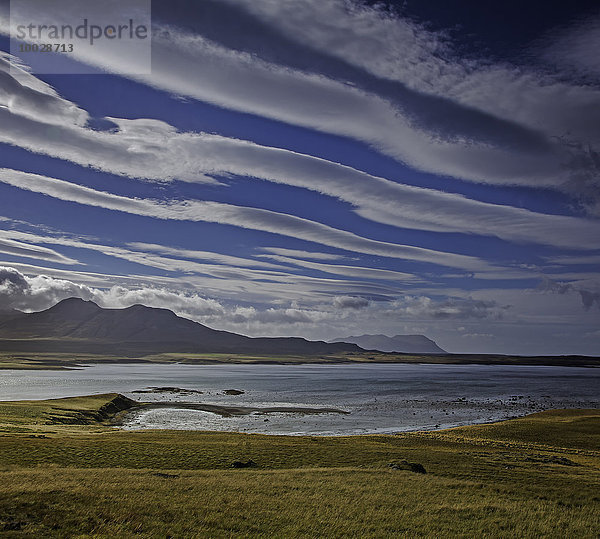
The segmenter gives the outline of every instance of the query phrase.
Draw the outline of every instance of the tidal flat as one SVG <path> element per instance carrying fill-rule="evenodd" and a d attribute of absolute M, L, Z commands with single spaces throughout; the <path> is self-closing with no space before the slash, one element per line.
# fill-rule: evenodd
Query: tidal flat
<path fill-rule="evenodd" d="M 437 429 L 492 422 L 555 408 L 600 408 L 600 370 L 564 367 L 472 365 L 389 364 L 337 365 L 231 365 L 144 364 L 96 365 L 74 370 L 0 370 L 0 393 L 2 400 L 43 399 L 117 392 L 137 401 L 155 403 L 154 407 L 141 408 L 130 414 L 122 426 L 128 429 L 164 429 L 230 431 L 267 434 L 328 435 L 375 434 Z M 214 413 L 219 407 L 248 409 L 254 413 L 234 414 Z M 331 413 L 306 414 L 301 411 L 332 409 Z"/>

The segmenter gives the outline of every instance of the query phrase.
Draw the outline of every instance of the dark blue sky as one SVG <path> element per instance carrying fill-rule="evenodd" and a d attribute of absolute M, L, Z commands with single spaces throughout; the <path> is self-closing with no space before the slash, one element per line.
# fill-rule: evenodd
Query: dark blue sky
<path fill-rule="evenodd" d="M 448 32 L 455 45 L 466 52 L 478 56 L 485 54 L 501 60 L 522 58 L 523 51 L 534 43 L 561 28 L 567 28 L 571 25 L 598 15 L 598 3 L 592 0 L 580 0 L 573 2 L 537 0 L 507 0 L 492 4 L 475 0 L 457 0 L 450 2 L 439 1 L 401 0 L 395 1 L 372 2 L 372 4 L 382 4 L 402 15 L 408 17 L 432 30 Z"/>

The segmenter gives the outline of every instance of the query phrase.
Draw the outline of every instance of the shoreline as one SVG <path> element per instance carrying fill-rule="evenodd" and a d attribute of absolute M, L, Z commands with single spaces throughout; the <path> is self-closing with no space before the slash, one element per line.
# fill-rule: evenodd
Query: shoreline
<path fill-rule="evenodd" d="M 262 416 L 285 413 L 305 415 L 318 414 L 338 414 L 349 416 L 352 412 L 335 408 L 298 406 L 251 406 L 219 405 L 206 403 L 162 401 L 154 402 L 145 402 L 137 401 L 119 393 L 104 393 L 92 395 L 41 400 L 0 401 L 0 410 L 4 408 L 39 410 L 49 410 L 41 415 L 42 423 L 36 422 L 36 430 L 51 432 L 57 427 L 78 429 L 91 427 L 123 432 L 169 432 L 175 435 L 182 433 L 207 433 L 227 435 L 254 435 L 278 437 L 282 436 L 298 438 L 349 438 L 375 436 L 397 436 L 447 432 L 457 429 L 480 426 L 484 427 L 513 421 L 540 414 L 557 413 L 600 412 L 600 407 L 566 407 L 557 405 L 484 420 L 478 419 L 472 421 L 466 420 L 431 426 L 410 427 L 405 429 L 389 428 L 378 428 L 361 432 L 308 432 L 304 431 L 284 432 L 254 432 L 245 430 L 200 428 L 127 428 L 125 423 L 141 412 L 157 409 L 187 409 L 207 412 L 225 418 L 241 417 L 255 414 Z"/>
<path fill-rule="evenodd" d="M 305 437 L 322 438 L 346 438 L 376 436 L 398 436 L 409 434 L 440 433 L 466 427 L 489 426 L 523 418 L 545 412 L 579 410 L 578 408 L 548 408 L 534 412 L 525 412 L 519 415 L 515 415 L 504 418 L 486 421 L 464 422 L 429 428 L 424 427 L 402 430 L 384 428 L 358 433 L 353 432 L 345 433 L 321 433 L 299 432 L 253 432 L 234 430 L 194 429 L 154 428 L 127 428 L 124 424 L 127 416 L 132 415 L 141 410 L 132 410 L 122 419 L 111 421 L 111 426 L 129 432 L 153 432 L 151 431 L 178 433 L 182 432 L 191 433 L 207 433 L 252 435 L 278 437 L 283 436 L 295 438 Z M 351 413 L 341 411 L 335 412 L 321 412 L 324 413 Z M 174 408 L 181 408 L 176 406 L 164 406 Z M 600 410 L 599 409 L 584 409 L 586 410 Z M 272 413 L 278 413 L 275 409 Z"/>
<path fill-rule="evenodd" d="M 307 415 L 320 414 L 328 414 L 333 413 L 338 414 L 349 415 L 351 412 L 335 408 L 299 406 L 301 407 L 277 406 L 261 407 L 220 405 L 204 403 L 197 403 L 181 401 L 177 402 L 169 401 L 147 402 L 140 402 L 134 401 L 136 404 L 127 409 L 122 411 L 115 415 L 111 421 L 112 426 L 123 426 L 127 419 L 141 412 L 159 409 L 187 409 L 201 411 L 211 413 L 226 418 L 250 415 L 266 415 L 276 413 L 283 413 Z"/>
<path fill-rule="evenodd" d="M 280 366 L 228 365 L 204 367 L 185 365 L 137 364 L 126 365 L 96 365 L 80 371 L 39 373 L 20 371 L 2 372 L 4 400 L 45 399 L 113 392 L 128 396 L 136 414 L 120 418 L 124 428 L 137 430 L 158 429 L 334 436 L 429 431 L 501 421 L 545 410 L 600 408 L 598 395 L 599 371 L 583 371 L 567 367 L 492 366 L 374 365 L 340 366 Z M 575 397 L 566 387 L 579 388 Z"/>
<path fill-rule="evenodd" d="M 79 363 L 40 363 L 40 362 L 21 364 L 0 363 L 0 371 L 14 370 L 27 372 L 44 370 L 59 371 L 66 371 L 81 370 L 96 366 L 107 366 L 142 365 L 149 366 L 153 365 L 172 366 L 217 366 L 240 365 L 275 366 L 309 366 L 313 365 L 336 366 L 371 365 L 375 366 L 390 365 L 435 365 L 485 367 L 490 366 L 503 367 L 558 367 L 588 369 L 600 369 L 600 358 L 594 358 L 595 363 L 581 364 L 569 362 L 510 362 L 494 361 L 486 362 L 465 360 L 453 361 L 394 360 L 376 361 L 340 361 L 318 360 L 294 361 L 263 361 L 259 360 L 247 361 L 213 361 L 175 362 L 141 361 L 130 358 L 120 361 L 102 361 Z"/>
<path fill-rule="evenodd" d="M 11 350 L 0 350 L 0 370 L 67 370 L 80 369 L 95 365 L 196 365 L 200 366 L 239 365 L 329 365 L 333 366 L 402 364 L 409 365 L 444 365 L 499 366 L 528 366 L 600 368 L 600 357 L 582 356 L 512 356 L 493 354 L 459 354 L 433 355 L 369 352 L 331 356 L 267 356 L 238 354 L 206 353 L 159 353 L 136 356 L 92 354 L 94 353 L 30 352 Z"/>
<path fill-rule="evenodd" d="M 234 434 L 256 434 L 264 436 L 288 436 L 299 437 L 304 436 L 327 437 L 341 437 L 387 435 L 391 436 L 415 433 L 442 432 L 453 429 L 481 425 L 491 425 L 522 418 L 534 414 L 559 410 L 576 410 L 580 408 L 564 408 L 552 406 L 531 411 L 527 411 L 488 420 L 460 421 L 449 424 L 402 429 L 383 427 L 363 432 L 320 433 L 302 432 L 261 432 L 204 428 L 162 428 L 148 427 L 136 428 L 125 424 L 134 419 L 139 413 L 159 409 L 179 410 L 183 409 L 207 412 L 226 418 L 254 415 L 268 415 L 274 413 L 283 413 L 307 415 L 318 414 L 336 414 L 351 415 L 352 412 L 333 408 L 291 407 L 279 407 L 275 406 L 261 407 L 221 405 L 180 401 L 135 402 L 131 407 L 116 414 L 110 420 L 111 426 L 130 431 L 211 432 Z"/>

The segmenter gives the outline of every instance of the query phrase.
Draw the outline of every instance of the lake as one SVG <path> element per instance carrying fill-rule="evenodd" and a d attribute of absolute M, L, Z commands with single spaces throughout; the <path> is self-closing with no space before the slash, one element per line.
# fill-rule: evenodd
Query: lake
<path fill-rule="evenodd" d="M 582 368 L 526 366 L 494 366 L 410 364 L 312 365 L 196 365 L 121 364 L 117 365 L 95 365 L 75 370 L 0 370 L 0 400 L 42 399 L 116 392 L 137 400 L 173 402 L 172 408 L 149 409 L 134 415 L 124 426 L 128 429 L 164 428 L 173 429 L 235 431 L 256 433 L 333 435 L 400 432 L 414 430 L 426 430 L 494 421 L 552 408 L 600 408 L 600 369 Z M 309 414 L 291 413 L 254 414 L 238 417 L 223 417 L 209 412 L 177 408 L 177 402 L 200 402 L 208 404 L 262 407 L 324 407 L 344 410 L 350 414 Z M 195 390 L 203 393 L 180 394 L 166 391 L 152 393 L 134 393 L 150 387 L 174 387 Z M 237 395 L 223 394 L 229 388 L 244 392 Z"/>

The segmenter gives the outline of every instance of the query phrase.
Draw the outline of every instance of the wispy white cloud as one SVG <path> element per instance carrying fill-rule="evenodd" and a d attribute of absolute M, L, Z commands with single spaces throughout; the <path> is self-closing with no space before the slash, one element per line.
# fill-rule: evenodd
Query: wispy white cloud
<path fill-rule="evenodd" d="M 156 26 L 153 38 L 153 75 L 137 79 L 159 88 L 226 107 L 361 140 L 418 169 L 478 182 L 558 187 L 569 191 L 569 152 L 559 138 L 567 132 L 580 141 L 598 144 L 600 92 L 588 86 L 562 82 L 532 69 L 458 57 L 444 36 L 427 30 L 413 22 L 343 0 L 261 1 L 231 1 L 239 16 L 258 31 L 267 28 L 262 39 L 254 37 L 244 43 L 227 22 L 227 13 L 216 3 L 199 10 L 182 9 L 159 14 L 165 22 Z M 121 73 L 120 59 L 88 56 L 78 59 Z"/>
<path fill-rule="evenodd" d="M 281 149 L 266 147 L 243 141 L 213 136 L 203 136 L 207 156 L 212 156 L 206 161 L 207 173 L 244 175 L 262 178 L 278 183 L 309 189 L 352 204 L 359 215 L 373 221 L 398 227 L 440 232 L 451 232 L 495 236 L 509 241 L 547 244 L 569 248 L 600 248 L 600 225 L 596 220 L 539 213 L 520 208 L 483 202 L 460 195 L 406 185 L 371 175 L 343 165 Z"/>
<path fill-rule="evenodd" d="M 581 77 L 585 80 L 590 78 L 598 82 L 600 78 L 600 62 L 596 52 L 600 46 L 600 15 L 588 17 L 585 21 L 581 21 L 568 28 L 563 28 L 550 34 L 540 41 L 538 48 L 539 56 L 546 62 L 559 68 L 569 74 Z"/>
<path fill-rule="evenodd" d="M 533 212 L 525 209 L 483 202 L 460 195 L 406 185 L 371 175 L 347 166 L 299 153 L 205 133 L 181 133 L 165 122 L 148 119 L 129 120 L 110 118 L 117 127 L 112 131 L 96 131 L 62 121 L 62 108 L 80 111 L 76 106 L 44 91 L 33 90 L 12 79 L 6 71 L 6 88 L 25 102 L 23 115 L 0 108 L 0 140 L 43 153 L 116 174 L 158 180 L 181 180 L 215 184 L 214 176 L 236 175 L 262 179 L 315 191 L 351 204 L 359 215 L 370 220 L 398 227 L 438 232 L 455 232 L 499 237 L 508 241 L 546 244 L 569 248 L 599 248 L 600 225 L 594 220 Z M 28 106 L 28 92 L 34 92 L 58 103 L 53 136 L 49 138 L 37 119 L 39 114 L 33 103 Z M 585 192 L 593 194 L 594 190 L 586 179 Z"/>
<path fill-rule="evenodd" d="M 129 261 L 140 265 L 171 272 L 187 272 L 208 275 L 218 279 L 228 278 L 253 280 L 269 278 L 275 281 L 289 282 L 292 274 L 281 271 L 267 271 L 263 268 L 267 266 L 281 270 L 281 266 L 266 263 L 262 264 L 262 270 L 249 270 L 248 266 L 261 266 L 260 262 L 253 264 L 251 260 L 235 257 L 229 257 L 215 253 L 181 250 L 165 246 L 150 244 L 140 244 L 147 248 L 134 250 L 112 245 L 100 244 L 80 239 L 61 236 L 42 236 L 24 232 L 14 231 L 0 231 L 0 236 L 10 237 L 32 242 L 59 245 L 80 249 L 92 250 L 105 255 Z M 217 265 L 186 260 L 185 258 L 196 258 L 202 254 L 204 259 L 212 258 L 221 263 Z M 177 258 L 155 254 L 151 251 L 178 256 Z M 37 247 L 43 252 L 44 248 L 31 246 L 32 250 Z"/>
<path fill-rule="evenodd" d="M 499 304 L 495 301 L 478 300 L 471 297 L 463 298 L 454 298 L 436 299 L 426 296 L 407 295 L 393 301 L 387 306 L 387 310 L 395 313 L 399 313 L 417 319 L 478 319 L 483 318 L 502 319 L 507 311 L 512 306 Z"/>
<path fill-rule="evenodd" d="M 198 172 L 199 167 L 190 162 L 191 154 L 181 138 L 176 136 L 176 130 L 167 124 L 157 120 L 135 120 L 125 127 L 125 121 L 121 121 L 121 128 L 118 132 L 99 131 L 70 125 L 54 124 L 49 136 L 44 122 L 24 116 L 13 114 L 7 109 L 0 107 L 0 142 L 22 147 L 33 152 L 44 154 L 70 161 L 82 166 L 93 167 L 99 170 L 132 178 L 144 178 L 156 180 L 166 180 L 181 179 L 214 184 L 218 182 Z"/>
<path fill-rule="evenodd" d="M 160 29 L 153 38 L 153 72 L 151 77 L 140 79 L 149 84 L 179 94 L 240 111 L 249 112 L 288 123 L 361 140 L 390 155 L 417 168 L 473 181 L 485 180 L 491 183 L 554 185 L 561 182 L 558 166 L 561 160 L 552 149 L 550 141 L 535 144 L 536 149 L 515 159 L 517 154 L 498 145 L 494 147 L 473 137 L 455 137 L 429 131 L 400 103 L 395 103 L 378 95 L 319 74 L 306 73 L 260 60 L 255 55 L 227 49 L 196 35 L 191 35 L 173 27 Z"/>
<path fill-rule="evenodd" d="M 242 267 L 256 267 L 266 269 L 282 270 L 282 266 L 270 263 L 263 260 L 257 260 L 222 254 L 213 252 L 187 249 L 148 243 L 140 242 L 133 242 L 126 245 L 138 251 L 149 252 L 153 252 L 173 256 L 180 258 L 192 259 L 204 261 L 211 261 L 220 264 Z"/>
<path fill-rule="evenodd" d="M 264 257 L 283 263 L 328 273 L 341 276 L 346 276 L 370 279 L 376 279 L 390 280 L 398 282 L 408 282 L 420 280 L 415 275 L 403 272 L 374 268 L 337 264 L 329 264 L 304 260 L 295 258 L 277 255 L 261 255 Z"/>
<path fill-rule="evenodd" d="M 0 230 L 0 253 L 10 255 L 54 262 L 62 264 L 71 265 L 80 264 L 77 260 L 65 256 L 51 249 L 18 241 L 11 239 L 5 239 L 6 234 Z"/>
<path fill-rule="evenodd" d="M 273 247 L 264 247 L 259 250 L 267 253 L 301 259 L 324 260 L 341 260 L 347 258 L 342 255 L 312 251 L 308 251 Z"/>
<path fill-rule="evenodd" d="M 251 260 L 214 253 L 214 258 L 225 264 L 203 263 L 185 259 L 189 252 L 193 255 L 186 258 L 193 258 L 199 254 L 205 258 L 210 258 L 213 253 L 193 251 L 152 244 L 148 244 L 149 249 L 135 250 L 113 245 L 102 244 L 83 238 L 76 238 L 64 235 L 40 235 L 13 230 L 1 232 L 4 236 L 35 244 L 50 244 L 91 251 L 142 266 L 149 275 L 131 275 L 126 277 L 75 272 L 71 273 L 80 282 L 100 286 L 126 285 L 131 282 L 148 283 L 151 287 L 157 285 L 195 290 L 201 289 L 220 297 L 240 300 L 276 303 L 282 300 L 294 301 L 308 294 L 318 297 L 328 297 L 339 294 L 376 296 L 384 298 L 394 296 L 401 292 L 398 280 L 382 284 L 371 283 L 367 279 L 372 276 L 365 267 L 362 272 L 341 272 L 336 278 L 307 276 L 296 273 L 294 268 L 276 265 L 274 269 L 254 268 Z M 26 272 L 43 272 L 61 279 L 72 275 L 62 270 L 34 267 L 21 264 L 11 264 L 16 268 Z M 162 276 L 153 275 L 159 269 Z M 235 258 L 236 264 L 231 264 Z"/>
<path fill-rule="evenodd" d="M 599 134 L 586 115 L 599 97 L 598 92 L 589 86 L 560 82 L 533 69 L 490 61 L 486 58 L 461 57 L 446 33 L 428 30 L 424 25 L 386 10 L 342 0 L 261 0 L 224 0 L 229 4 L 238 6 L 269 26 L 279 38 L 279 48 L 258 50 L 257 55 L 268 55 L 274 61 L 285 64 L 293 61 L 292 54 L 298 50 L 284 44 L 292 42 L 300 44 L 314 64 L 331 73 L 331 63 L 327 64 L 325 56 L 332 56 L 380 79 L 401 83 L 416 91 L 447 99 L 509 121 L 551 134 L 568 126 L 568 130 L 584 137 Z M 572 47 L 555 39 L 556 51 L 574 49 L 570 56 L 597 66 L 597 57 L 592 59 L 598 20 L 594 19 L 563 31 L 563 35 L 571 37 Z M 358 83 L 362 82 L 360 73 L 354 73 Z M 463 120 L 469 120 L 468 112 L 463 110 Z M 563 109 L 558 104 L 568 107 L 568 113 Z"/>
<path fill-rule="evenodd" d="M 164 122 L 148 119 L 128 120 L 111 118 L 116 127 L 112 132 L 96 131 L 77 125 L 55 125 L 52 137 L 46 137 L 46 130 L 34 119 L 38 114 L 34 107 L 27 115 L 12 114 L 9 109 L 0 109 L 0 140 L 43 153 L 116 174 L 158 180 L 181 180 L 205 183 L 217 183 L 211 176 L 235 175 L 262 179 L 318 192 L 351 204 L 360 216 L 373 221 L 398 227 L 438 232 L 455 232 L 499 237 L 508 241 L 546 244 L 570 248 L 596 248 L 600 246 L 600 224 L 588 219 L 539 213 L 520 208 L 483 202 L 460 195 L 406 185 L 368 174 L 347 166 L 299 153 L 205 133 L 181 133 Z M 48 99 L 59 99 L 48 95 Z"/>
<path fill-rule="evenodd" d="M 166 203 L 147 199 L 134 199 L 95 190 L 53 178 L 6 169 L 0 169 L 0 181 L 16 187 L 40 193 L 64 200 L 145 216 L 169 220 L 202 221 L 230 225 L 282 235 L 350 251 L 460 268 L 472 271 L 483 272 L 493 270 L 493 266 L 482 260 L 475 257 L 368 239 L 347 231 L 336 229 L 323 224 L 294 216 L 262 209 L 205 201 L 193 201 Z"/>
<path fill-rule="evenodd" d="M 68 124 L 76 126 L 84 126 L 88 120 L 88 113 L 71 102 L 60 97 L 53 88 L 27 72 L 18 62 L 16 58 L 0 51 L 0 107 L 15 115 L 50 124 Z"/>
<path fill-rule="evenodd" d="M 178 258 L 190 258 L 205 261 L 209 260 L 232 267 L 258 267 L 264 269 L 270 269 L 281 272 L 289 271 L 289 265 L 311 269 L 341 277 L 352 277 L 366 279 L 377 279 L 389 280 L 397 282 L 409 282 L 419 280 L 415 275 L 402 272 L 365 267 L 336 264 L 326 264 L 277 255 L 257 255 L 262 259 L 267 258 L 280 263 L 279 265 L 263 261 L 237 257 L 211 252 L 176 248 L 160 245 L 135 242 L 127 245 L 132 248 L 145 253 L 152 252 L 174 256 Z M 304 251 L 298 251 L 282 249 L 284 251 L 290 251 L 294 253 L 304 253 Z M 269 275 L 274 278 L 275 273 L 269 274 L 265 273 L 264 277 Z"/>
<path fill-rule="evenodd" d="M 381 8 L 342 0 L 284 0 L 280 1 L 226 0 L 227 3 L 252 16 L 246 23 L 249 27 L 262 24 L 269 29 L 262 39 L 237 40 L 227 31 L 228 25 L 222 19 L 219 35 L 209 31 L 206 22 L 192 21 L 195 32 L 206 34 L 230 47 L 262 58 L 274 64 L 316 72 L 338 80 L 350 80 L 354 86 L 382 96 L 399 105 L 403 115 L 411 119 L 411 127 L 424 130 L 429 140 L 417 150 L 417 154 L 429 144 L 435 155 L 424 159 L 426 171 L 436 160 L 436 143 L 459 142 L 447 145 L 447 175 L 459 161 L 465 169 L 490 166 L 474 181 L 531 183 L 538 186 L 547 181 L 575 193 L 578 186 L 569 181 L 573 162 L 565 161 L 565 146 L 560 139 L 566 132 L 576 140 L 597 146 L 600 141 L 599 114 L 600 93 L 596 87 L 578 82 L 569 76 L 575 67 L 587 73 L 598 73 L 599 63 L 594 53 L 598 39 L 598 18 L 590 17 L 583 23 L 553 33 L 543 52 L 563 70 L 558 77 L 548 73 L 547 69 L 493 62 L 486 58 L 461 57 L 446 34 L 429 30 L 425 26 Z M 515 168 L 510 178 L 492 178 L 499 164 L 490 154 L 486 164 L 478 163 L 477 152 L 485 143 L 512 153 Z M 527 168 L 527 159 L 539 152 L 565 165 L 556 175 L 545 170 L 546 179 L 536 178 L 534 170 L 523 173 Z M 162 13 L 165 19 L 177 25 L 177 17 Z M 214 14 L 211 25 L 219 18 Z"/>
<path fill-rule="evenodd" d="M 546 258 L 547 262 L 552 264 L 563 265 L 593 265 L 600 266 L 600 255 L 596 255 L 570 256 L 565 255 L 561 256 L 550 257 Z"/>

